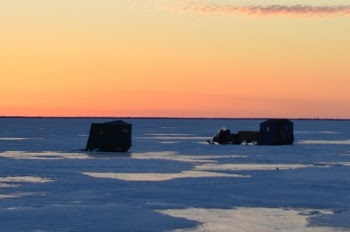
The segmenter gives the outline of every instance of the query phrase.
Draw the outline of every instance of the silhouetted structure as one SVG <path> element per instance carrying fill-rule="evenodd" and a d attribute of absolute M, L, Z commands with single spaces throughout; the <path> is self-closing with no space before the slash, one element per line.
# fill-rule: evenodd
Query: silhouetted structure
<path fill-rule="evenodd" d="M 294 123 L 289 120 L 285 119 L 270 119 L 260 124 L 261 144 L 262 145 L 284 145 L 293 144 L 294 140 L 293 124 Z"/>
<path fill-rule="evenodd" d="M 213 142 L 215 142 L 223 145 L 224 144 L 235 144 L 250 143 L 254 142 L 258 144 L 260 143 L 260 132 L 256 131 L 240 131 L 236 134 L 232 134 L 229 129 L 220 129 L 218 133 L 213 137 Z"/>
<path fill-rule="evenodd" d="M 234 142 L 235 136 L 234 134 L 231 134 L 230 130 L 224 129 L 220 129 L 218 133 L 213 137 L 213 142 L 215 142 L 221 144 L 232 144 Z"/>
<path fill-rule="evenodd" d="M 260 144 L 261 142 L 261 136 L 260 132 L 256 131 L 239 131 L 237 134 L 237 136 L 235 144 L 250 143 L 254 142 L 255 143 Z"/>
<path fill-rule="evenodd" d="M 231 134 L 230 130 L 226 129 L 221 129 L 213 138 L 212 142 L 208 140 L 209 143 L 230 144 L 243 144 L 266 145 L 286 145 L 293 144 L 294 140 L 293 124 L 290 120 L 284 119 L 270 119 L 260 124 L 260 131 L 240 131 L 236 134 Z"/>
<path fill-rule="evenodd" d="M 91 123 L 90 133 L 86 148 L 85 150 L 88 151 L 97 150 L 105 152 L 127 152 L 132 145 L 131 139 L 132 131 L 132 125 L 121 120 L 116 120 L 118 121 L 114 121 L 103 123 Z"/>

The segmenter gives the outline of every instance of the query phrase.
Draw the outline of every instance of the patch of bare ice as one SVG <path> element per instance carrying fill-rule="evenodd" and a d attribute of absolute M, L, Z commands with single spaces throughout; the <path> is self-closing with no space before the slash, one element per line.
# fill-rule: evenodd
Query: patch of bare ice
<path fill-rule="evenodd" d="M 213 172 L 193 171 L 182 171 L 184 172 L 176 173 L 105 173 L 85 172 L 82 174 L 98 178 L 106 178 L 122 180 L 129 181 L 164 181 L 181 178 L 193 178 L 216 177 L 220 177 L 243 178 L 248 178 L 251 176 L 245 175 L 228 174 L 222 173 Z"/>
<path fill-rule="evenodd" d="M 34 195 L 36 193 L 16 193 L 12 194 L 0 194 L 0 199 L 16 198 L 20 198 L 21 197 Z"/>
<path fill-rule="evenodd" d="M 318 144 L 335 145 L 350 145 L 350 139 L 348 140 L 301 140 L 296 143 L 300 144 Z"/>
<path fill-rule="evenodd" d="M 216 170 L 216 171 L 220 170 L 221 171 L 235 171 L 256 170 L 282 170 L 297 169 L 304 168 L 315 167 L 314 165 L 294 164 L 261 164 L 252 163 L 248 164 L 203 164 L 195 166 L 195 170 L 208 171 Z M 323 167 L 325 166 L 320 166 Z"/>
<path fill-rule="evenodd" d="M 0 188 L 14 188 L 19 187 L 19 185 L 13 184 L 4 183 L 0 183 Z"/>
<path fill-rule="evenodd" d="M 0 177 L 0 183 L 14 183 L 12 182 L 19 183 L 25 183 L 23 182 L 30 183 L 43 183 L 52 182 L 53 180 L 49 178 L 45 178 L 33 176 L 8 176 L 6 177 Z"/>
<path fill-rule="evenodd" d="M 131 157 L 135 159 L 156 159 L 167 160 L 184 162 L 197 163 L 210 163 L 217 162 L 216 158 L 217 159 L 230 158 L 245 158 L 248 156 L 242 155 L 222 155 L 218 156 L 212 155 L 182 155 L 176 152 L 169 151 L 165 151 L 163 152 L 151 152 L 137 153 L 133 153 L 132 152 Z"/>
<path fill-rule="evenodd" d="M 320 162 L 321 165 L 325 165 L 329 167 L 332 166 L 350 166 L 350 162 Z"/>
<path fill-rule="evenodd" d="M 240 232 L 250 232 L 254 231 L 269 232 L 277 232 L 281 231 L 288 232 L 330 232 L 341 231 L 340 229 L 331 227 L 321 226 L 311 226 L 309 223 L 309 219 L 321 215 L 332 214 L 332 211 L 328 210 L 300 209 L 263 208 L 251 208 L 239 207 L 241 208 L 227 209 L 212 209 L 196 208 L 180 209 L 158 210 L 160 213 L 174 217 L 183 218 L 196 221 L 200 223 L 197 227 L 193 228 L 180 229 L 172 231 L 181 232 L 193 231 L 197 232 L 212 231 L 227 232 L 231 231 Z"/>
<path fill-rule="evenodd" d="M 49 152 L 36 152 L 38 153 L 19 151 L 7 151 L 5 152 L 0 153 L 0 157 L 10 158 L 15 159 L 30 159 L 34 160 L 41 159 L 86 159 L 93 158 L 84 153 L 69 153 Z"/>
<path fill-rule="evenodd" d="M 2 137 L 1 136 L 0 141 L 2 140 L 3 141 L 13 141 L 28 140 L 32 138 L 16 138 L 6 137 Z"/>

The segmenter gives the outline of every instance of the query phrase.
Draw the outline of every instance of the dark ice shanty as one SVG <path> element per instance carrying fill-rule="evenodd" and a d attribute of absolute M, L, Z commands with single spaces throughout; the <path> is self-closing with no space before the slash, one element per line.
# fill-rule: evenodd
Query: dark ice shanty
<path fill-rule="evenodd" d="M 121 120 L 117 120 L 109 122 L 101 123 L 92 123 L 91 125 L 89 138 L 86 147 L 85 151 L 91 151 L 96 150 L 106 152 L 127 152 L 132 145 L 132 124 L 130 124 Z"/>

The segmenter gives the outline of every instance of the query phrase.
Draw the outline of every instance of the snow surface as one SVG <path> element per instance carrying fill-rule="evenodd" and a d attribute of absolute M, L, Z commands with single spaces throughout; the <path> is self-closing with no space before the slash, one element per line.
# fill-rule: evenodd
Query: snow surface
<path fill-rule="evenodd" d="M 103 153 L 78 151 L 85 147 L 91 123 L 109 121 L 98 119 L 21 119 L 1 118 L 0 123 L 0 231 L 189 231 L 235 231 L 239 232 L 258 231 L 350 231 L 350 121 L 294 120 L 296 144 L 289 146 L 268 146 L 210 145 L 205 142 L 224 126 L 232 131 L 259 129 L 260 120 L 127 119 L 133 126 L 133 146 L 128 153 Z"/>

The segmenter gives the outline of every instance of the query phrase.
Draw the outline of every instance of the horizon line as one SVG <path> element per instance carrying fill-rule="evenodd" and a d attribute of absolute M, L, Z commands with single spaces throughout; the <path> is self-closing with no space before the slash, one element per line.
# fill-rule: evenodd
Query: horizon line
<path fill-rule="evenodd" d="M 259 120 L 278 119 L 301 120 L 330 120 L 349 121 L 350 119 L 350 118 L 332 118 L 310 117 L 183 117 L 161 116 L 158 117 L 154 116 L 150 117 L 146 116 L 119 116 L 121 117 L 115 116 L 1 116 L 0 114 L 0 119 L 8 118 L 21 119 L 21 118 L 26 119 L 24 118 L 31 119 L 179 119 L 202 120 Z"/>

